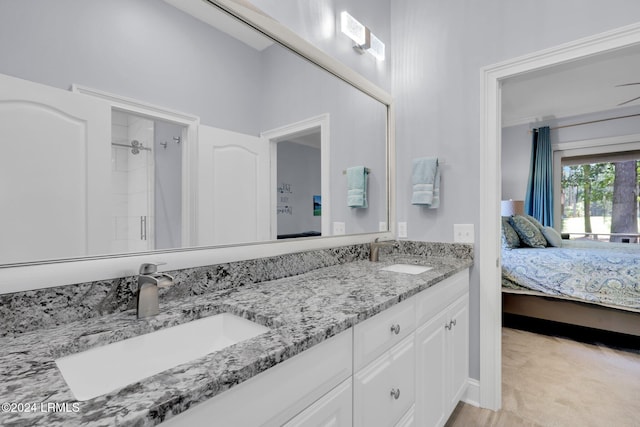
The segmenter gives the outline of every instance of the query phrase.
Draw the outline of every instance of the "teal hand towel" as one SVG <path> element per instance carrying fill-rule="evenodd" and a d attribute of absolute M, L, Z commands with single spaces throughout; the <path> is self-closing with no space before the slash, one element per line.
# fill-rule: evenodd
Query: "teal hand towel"
<path fill-rule="evenodd" d="M 347 203 L 349 207 L 360 208 L 368 208 L 366 193 L 367 193 L 367 174 L 365 166 L 355 166 L 347 169 Z"/>
<path fill-rule="evenodd" d="M 412 180 L 413 190 L 411 203 L 415 205 L 422 205 L 434 209 L 439 207 L 440 199 L 440 174 L 438 160 L 437 158 L 425 158 L 414 159 L 412 163 Z"/>

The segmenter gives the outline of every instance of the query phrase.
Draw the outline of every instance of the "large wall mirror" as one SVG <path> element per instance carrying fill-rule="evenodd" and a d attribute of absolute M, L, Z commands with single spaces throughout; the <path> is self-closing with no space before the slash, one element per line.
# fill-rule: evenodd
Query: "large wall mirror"
<path fill-rule="evenodd" d="M 0 161 L 2 205 L 0 212 L 0 262 L 3 266 L 138 253 L 347 234 L 372 233 L 388 230 L 388 105 L 249 26 L 213 4 L 202 0 L 20 0 L 0 0 L 0 136 L 3 152 Z M 366 166 L 367 208 L 348 207 L 348 168 Z"/>

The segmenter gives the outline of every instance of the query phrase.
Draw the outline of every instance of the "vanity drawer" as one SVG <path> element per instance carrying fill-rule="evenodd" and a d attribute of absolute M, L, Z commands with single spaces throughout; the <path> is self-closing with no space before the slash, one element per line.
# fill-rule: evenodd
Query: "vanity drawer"
<path fill-rule="evenodd" d="M 416 295 L 416 324 L 421 325 L 428 321 L 453 302 L 468 291 L 469 283 L 469 270 L 465 269 Z"/>
<path fill-rule="evenodd" d="M 410 298 L 370 318 L 354 326 L 354 369 L 357 370 L 363 367 L 387 350 L 407 336 L 415 329 L 415 311 L 414 298 Z"/>
<path fill-rule="evenodd" d="M 414 373 L 415 353 L 414 335 L 413 333 L 354 375 L 354 427 L 392 426 L 399 422 L 415 403 L 415 377 Z"/>

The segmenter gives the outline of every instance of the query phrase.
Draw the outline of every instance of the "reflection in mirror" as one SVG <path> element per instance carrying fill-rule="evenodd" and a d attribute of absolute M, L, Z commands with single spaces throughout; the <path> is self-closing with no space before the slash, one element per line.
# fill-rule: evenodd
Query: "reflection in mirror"
<path fill-rule="evenodd" d="M 287 137 L 276 143 L 277 161 L 277 239 L 289 238 L 317 236 L 322 234 L 320 217 L 322 212 L 321 193 L 321 132 L 318 127 L 307 133 L 297 136 Z M 309 215 L 310 206 L 313 212 Z"/>
<path fill-rule="evenodd" d="M 331 235 L 333 222 L 344 223 L 347 234 L 378 232 L 380 222 L 387 222 L 386 157 L 388 107 L 202 0 L 76 1 L 0 0 L 0 136 L 4 154 L 0 158 L 0 180 L 6 208 L 0 214 L 0 264 L 5 264 L 203 246 L 235 244 L 301 236 Z M 347 183 L 342 171 L 357 164 L 369 167 L 367 210 L 346 207 Z M 324 121 L 303 131 L 297 127 L 320 117 Z M 282 129 L 297 129 L 286 136 Z"/>

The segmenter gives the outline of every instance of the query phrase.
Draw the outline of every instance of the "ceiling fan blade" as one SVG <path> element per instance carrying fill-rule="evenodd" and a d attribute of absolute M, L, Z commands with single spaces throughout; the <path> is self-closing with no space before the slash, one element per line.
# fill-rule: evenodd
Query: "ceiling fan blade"
<path fill-rule="evenodd" d="M 640 99 L 640 95 L 639 97 L 634 98 L 619 104 L 617 105 L 620 106 L 630 103 L 639 99 Z"/>
<path fill-rule="evenodd" d="M 615 87 L 619 87 L 635 85 L 640 85 L 640 82 L 635 82 L 637 83 L 629 83 L 616 85 Z"/>

